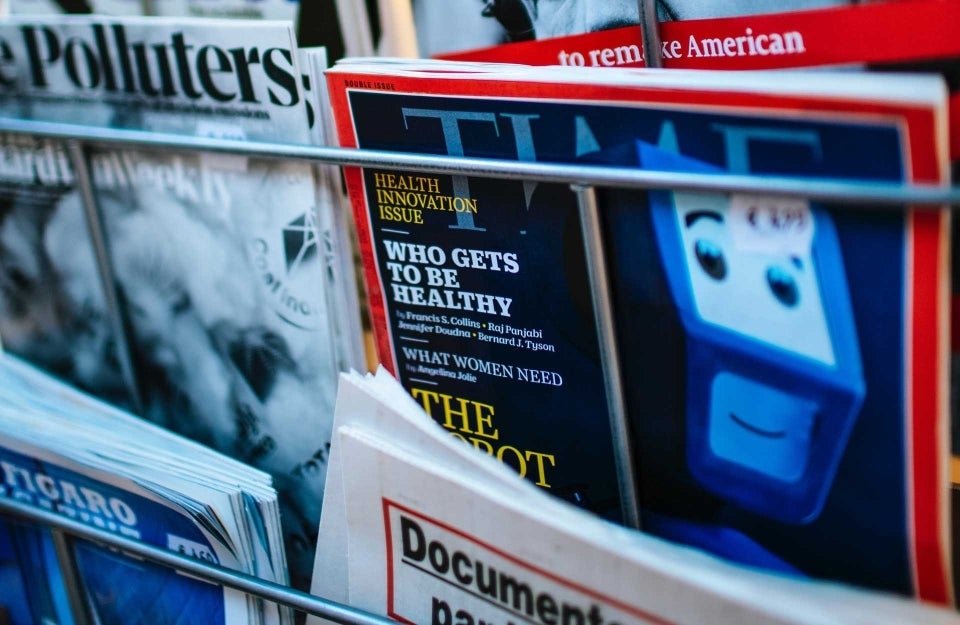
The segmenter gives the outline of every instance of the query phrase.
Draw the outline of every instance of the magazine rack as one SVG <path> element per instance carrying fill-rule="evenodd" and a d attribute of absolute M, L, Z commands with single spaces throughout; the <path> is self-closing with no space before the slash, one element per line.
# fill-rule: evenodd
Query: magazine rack
<path fill-rule="evenodd" d="M 88 216 L 98 215 L 85 154 L 90 147 L 121 147 L 160 150 L 184 150 L 262 158 L 297 160 L 341 166 L 389 167 L 418 173 L 453 174 L 568 184 L 576 194 L 582 223 L 594 306 L 597 311 L 597 329 L 606 382 L 620 486 L 628 520 L 636 526 L 638 518 L 629 444 L 610 306 L 595 188 L 676 189 L 751 193 L 798 197 L 899 210 L 904 206 L 919 207 L 960 206 L 960 186 L 948 189 L 932 186 L 707 174 L 653 172 L 617 167 L 550 164 L 436 156 L 200 138 L 0 118 L 0 133 L 23 134 L 66 141 Z M 69 598 L 79 625 L 86 625 L 85 612 L 75 579 L 71 540 L 90 540 L 146 560 L 307 613 L 350 625 L 385 625 L 394 621 L 285 587 L 94 528 L 49 511 L 35 509 L 20 502 L 0 499 L 0 513 L 22 518 L 48 526 L 54 533 L 60 563 L 73 595 Z M 89 220 L 95 246 L 104 244 L 95 218 Z"/>

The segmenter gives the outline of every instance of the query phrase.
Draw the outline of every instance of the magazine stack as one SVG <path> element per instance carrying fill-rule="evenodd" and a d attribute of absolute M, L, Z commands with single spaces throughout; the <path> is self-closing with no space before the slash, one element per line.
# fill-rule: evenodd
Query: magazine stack
<path fill-rule="evenodd" d="M 61 515 L 90 526 L 278 583 L 287 583 L 277 495 L 267 474 L 193 443 L 77 391 L 8 354 L 0 360 L 0 468 L 3 476 L 0 497 Z M 288 610 L 118 553 L 96 543 L 77 540 L 72 551 L 84 605 L 97 623 L 164 622 L 238 624 L 291 623 Z M 70 611 L 64 573 L 49 529 L 5 518 L 0 519 L 0 574 L 4 580 L 0 609 L 7 622 L 69 624 L 82 621 Z"/>
<path fill-rule="evenodd" d="M 322 516 L 314 592 L 403 622 L 436 625 L 525 622 L 570 625 L 588 623 L 744 624 L 956 623 L 956 613 L 891 596 L 842 585 L 786 577 L 739 566 L 610 523 L 548 495 L 543 489 L 524 481 L 497 462 L 462 445 L 438 427 L 392 377 L 382 369 L 374 376 L 344 375 L 336 411 L 326 506 Z"/>

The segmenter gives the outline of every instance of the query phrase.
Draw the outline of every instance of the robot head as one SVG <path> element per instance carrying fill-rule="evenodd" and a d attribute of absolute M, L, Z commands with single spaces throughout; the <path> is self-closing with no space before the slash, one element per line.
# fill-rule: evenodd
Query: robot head
<path fill-rule="evenodd" d="M 829 366 L 835 365 L 836 361 L 821 298 L 821 288 L 810 248 L 804 252 L 752 249 L 738 242 L 731 231 L 738 216 L 732 213 L 728 195 L 677 192 L 673 194 L 678 228 L 687 265 L 694 306 L 703 321 L 796 355 L 808 357 Z"/>
<path fill-rule="evenodd" d="M 685 411 L 687 465 L 695 479 L 714 494 L 751 511 L 789 522 L 806 522 L 818 516 L 865 394 L 856 331 L 839 241 L 829 214 L 814 207 L 805 211 L 809 236 L 804 246 L 755 246 L 745 242 L 736 229 L 744 217 L 731 207 L 728 194 L 651 192 L 650 197 L 655 236 L 671 294 L 685 332 Z M 705 165 L 641 143 L 640 156 L 644 168 L 709 172 Z"/>

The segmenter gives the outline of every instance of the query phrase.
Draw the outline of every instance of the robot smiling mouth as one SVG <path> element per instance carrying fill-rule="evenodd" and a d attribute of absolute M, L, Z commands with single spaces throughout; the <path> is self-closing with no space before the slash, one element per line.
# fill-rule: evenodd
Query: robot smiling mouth
<path fill-rule="evenodd" d="M 756 426 L 737 416 L 735 413 L 731 412 L 729 415 L 731 420 L 740 426 L 760 436 L 773 439 L 781 439 L 787 437 L 787 432 L 783 430 L 772 431 Z"/>
<path fill-rule="evenodd" d="M 763 479 L 774 480 L 783 484 L 794 483 L 803 477 L 808 467 L 812 440 L 819 411 L 815 402 L 800 398 L 764 383 L 729 371 L 717 374 L 710 386 L 710 405 L 708 422 L 708 447 L 711 453 L 724 461 L 760 475 Z"/>

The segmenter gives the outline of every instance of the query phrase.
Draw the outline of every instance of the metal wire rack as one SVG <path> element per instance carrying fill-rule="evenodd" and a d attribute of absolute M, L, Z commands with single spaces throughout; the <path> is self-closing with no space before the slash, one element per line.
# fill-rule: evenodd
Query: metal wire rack
<path fill-rule="evenodd" d="M 596 188 L 673 189 L 770 194 L 901 210 L 903 206 L 922 207 L 960 206 L 960 187 L 944 188 L 930 185 L 844 182 L 821 180 L 705 174 L 651 172 L 617 167 L 531 163 L 472 158 L 457 158 L 322 147 L 313 147 L 178 136 L 127 130 L 95 128 L 24 120 L 0 119 L 0 133 L 23 134 L 66 142 L 87 212 L 96 214 L 97 208 L 86 160 L 90 148 L 118 147 L 170 151 L 192 151 L 262 158 L 296 160 L 343 166 L 387 167 L 421 173 L 466 175 L 569 184 L 577 197 L 582 224 L 601 349 L 622 495 L 627 504 L 626 517 L 635 524 L 638 517 L 633 472 L 622 394 L 612 315 L 610 311 Z M 60 564 L 69 582 L 74 567 L 71 542 L 77 539 L 92 541 L 197 577 L 311 614 L 349 625 L 385 625 L 389 619 L 329 601 L 286 587 L 106 532 L 49 511 L 36 509 L 20 502 L 0 499 L 0 513 L 49 526 L 54 533 Z"/>

